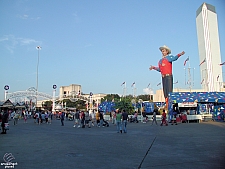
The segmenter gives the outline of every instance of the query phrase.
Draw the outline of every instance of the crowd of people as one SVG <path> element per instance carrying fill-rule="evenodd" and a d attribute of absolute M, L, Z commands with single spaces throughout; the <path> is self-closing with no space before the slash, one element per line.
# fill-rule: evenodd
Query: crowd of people
<path fill-rule="evenodd" d="M 70 120 L 74 121 L 73 127 L 76 128 L 86 128 L 84 127 L 90 128 L 95 126 L 98 127 L 109 127 L 109 123 L 116 126 L 116 129 L 117 133 L 127 133 L 127 123 L 130 122 L 137 122 L 138 124 L 138 113 L 135 111 L 133 115 L 129 117 L 127 112 L 124 110 L 120 110 L 118 109 L 112 112 L 110 112 L 110 119 L 106 120 L 104 118 L 104 113 L 100 111 L 94 111 L 90 110 L 86 111 L 82 111 L 78 110 L 74 111 L 60 111 L 53 113 L 50 111 L 43 111 L 29 112 L 24 110 L 22 111 L 17 110 L 9 111 L 5 108 L 0 114 L 0 119 L 2 131 L 2 134 L 6 134 L 6 130 L 7 130 L 5 126 L 8 124 L 9 119 L 13 120 L 13 125 L 18 125 L 18 123 L 19 119 L 23 119 L 24 123 L 27 123 L 27 119 L 34 119 L 34 123 L 38 125 L 40 125 L 44 123 L 47 124 L 51 124 L 53 119 L 56 120 L 60 120 L 61 122 L 61 126 L 64 126 L 64 121 Z M 167 125 L 166 114 L 165 110 L 164 110 L 162 115 L 161 126 L 163 125 Z M 156 113 L 154 110 L 152 118 L 152 126 L 154 123 L 157 125 Z M 148 120 L 147 115 L 146 117 L 143 113 L 143 123 L 146 123 Z"/>

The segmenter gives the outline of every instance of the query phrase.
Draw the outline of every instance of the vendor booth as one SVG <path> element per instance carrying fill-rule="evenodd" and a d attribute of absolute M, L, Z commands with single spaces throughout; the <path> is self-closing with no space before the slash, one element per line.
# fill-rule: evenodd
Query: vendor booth
<path fill-rule="evenodd" d="M 187 114 L 187 120 L 196 120 L 200 122 L 202 120 L 211 119 L 217 121 L 224 121 L 225 107 L 225 92 L 174 92 L 169 94 L 169 104 L 168 108 L 171 112 L 173 108 L 173 105 L 177 103 L 178 105 L 178 109 L 181 114 Z"/>

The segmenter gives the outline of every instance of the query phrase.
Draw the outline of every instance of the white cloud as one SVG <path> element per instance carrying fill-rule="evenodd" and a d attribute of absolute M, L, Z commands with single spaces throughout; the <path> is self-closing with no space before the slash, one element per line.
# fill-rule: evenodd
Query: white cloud
<path fill-rule="evenodd" d="M 11 53 L 13 53 L 16 47 L 20 45 L 20 46 L 24 46 L 27 45 L 25 46 L 31 45 L 33 44 L 34 46 L 37 45 L 41 44 L 41 42 L 33 39 L 27 38 L 18 38 L 13 35 L 5 35 L 2 37 L 0 37 L 0 43 L 4 45 L 1 46 L 3 46 Z"/>
<path fill-rule="evenodd" d="M 10 40 L 6 37 L 2 37 L 1 39 L 0 37 L 0 42 Z"/>
<path fill-rule="evenodd" d="M 144 88 L 143 91 L 144 93 L 149 94 L 154 94 L 153 90 L 152 90 L 148 88 Z"/>
<path fill-rule="evenodd" d="M 18 18 L 23 19 L 28 19 L 29 17 L 29 16 L 25 14 L 23 15 L 17 15 Z"/>
<path fill-rule="evenodd" d="M 76 14 L 78 13 L 74 13 L 72 14 L 74 18 L 76 23 L 79 23 L 80 21 L 80 17 Z"/>
<path fill-rule="evenodd" d="M 29 15 L 25 14 L 23 15 L 17 15 L 18 18 L 25 20 L 39 20 L 41 18 L 39 17 L 30 17 Z"/>
<path fill-rule="evenodd" d="M 21 45 L 28 45 L 33 43 L 37 43 L 39 42 L 33 39 L 24 38 L 20 38 Z"/>

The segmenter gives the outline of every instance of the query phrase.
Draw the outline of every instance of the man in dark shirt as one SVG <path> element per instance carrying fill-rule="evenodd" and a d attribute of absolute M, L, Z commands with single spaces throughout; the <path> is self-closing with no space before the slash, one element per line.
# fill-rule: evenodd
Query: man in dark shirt
<path fill-rule="evenodd" d="M 61 122 L 61 126 L 64 126 L 64 122 L 65 112 L 62 111 L 61 115 L 60 116 Z"/>
<path fill-rule="evenodd" d="M 123 109 L 122 118 L 122 125 L 124 133 L 127 133 L 127 127 L 126 129 L 127 123 L 128 115 L 126 111 L 124 110 Z"/>
<path fill-rule="evenodd" d="M 5 122 L 6 123 L 8 123 L 8 117 L 9 115 L 7 110 L 4 110 L 4 112 L 2 116 L 2 123 L 1 124 L 2 130 L 1 134 L 6 134 Z"/>

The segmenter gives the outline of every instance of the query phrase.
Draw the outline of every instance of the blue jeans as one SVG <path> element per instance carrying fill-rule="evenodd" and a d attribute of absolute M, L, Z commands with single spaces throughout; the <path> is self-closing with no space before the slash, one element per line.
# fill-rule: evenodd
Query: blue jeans
<path fill-rule="evenodd" d="M 122 124 L 124 132 L 126 133 L 127 131 L 127 127 L 126 129 L 127 124 L 127 120 L 123 120 Z"/>
<path fill-rule="evenodd" d="M 100 127 L 104 126 L 103 125 L 103 119 L 100 119 Z"/>
<path fill-rule="evenodd" d="M 164 97 L 167 98 L 169 93 L 171 93 L 173 90 L 173 76 L 171 75 L 172 76 L 168 76 L 162 77 L 162 81 L 163 87 Z"/>
<path fill-rule="evenodd" d="M 121 125 L 121 121 L 116 121 L 117 128 L 117 132 L 121 132 L 119 131 L 122 130 Z"/>

